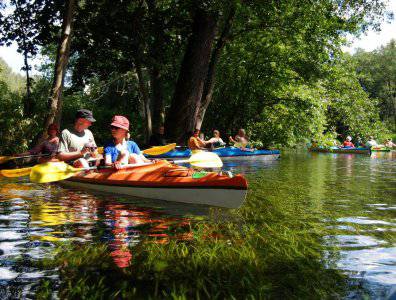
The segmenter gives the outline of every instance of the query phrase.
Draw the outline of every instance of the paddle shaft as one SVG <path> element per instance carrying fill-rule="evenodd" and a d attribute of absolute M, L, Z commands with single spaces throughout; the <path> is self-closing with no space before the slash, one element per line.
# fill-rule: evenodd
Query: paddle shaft
<path fill-rule="evenodd" d="M 33 155 L 17 156 L 12 156 L 8 157 L 7 161 L 8 160 L 19 159 L 26 158 L 30 158 L 43 157 L 52 155 L 50 154 L 40 154 L 38 155 Z"/>

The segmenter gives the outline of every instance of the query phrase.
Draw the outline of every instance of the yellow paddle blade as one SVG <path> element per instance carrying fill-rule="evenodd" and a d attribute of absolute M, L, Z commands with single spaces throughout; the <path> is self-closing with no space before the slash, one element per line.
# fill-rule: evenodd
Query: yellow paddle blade
<path fill-rule="evenodd" d="M 104 152 L 104 147 L 98 147 L 97 150 L 98 154 L 103 154 Z"/>
<path fill-rule="evenodd" d="M 10 160 L 14 159 L 14 157 L 10 156 L 0 156 L 0 164 L 4 163 Z"/>
<path fill-rule="evenodd" d="M 145 154 L 154 156 L 163 154 L 168 152 L 172 150 L 176 147 L 176 143 L 172 143 L 164 146 L 157 146 L 147 149 L 143 150 L 142 152 Z"/>
<path fill-rule="evenodd" d="M 200 168 L 220 168 L 224 165 L 223 164 L 220 158 L 216 153 L 210 152 L 201 152 L 194 154 L 190 157 L 188 161 L 192 166 Z"/>
<path fill-rule="evenodd" d="M 32 167 L 28 167 L 24 168 L 15 169 L 5 170 L 0 170 L 0 174 L 5 177 L 20 177 L 27 176 L 30 174 Z"/>
<path fill-rule="evenodd" d="M 33 167 L 30 174 L 30 181 L 37 183 L 44 183 L 58 181 L 66 179 L 84 170 L 85 169 L 75 168 L 63 162 L 46 162 L 48 163 L 39 164 Z"/>

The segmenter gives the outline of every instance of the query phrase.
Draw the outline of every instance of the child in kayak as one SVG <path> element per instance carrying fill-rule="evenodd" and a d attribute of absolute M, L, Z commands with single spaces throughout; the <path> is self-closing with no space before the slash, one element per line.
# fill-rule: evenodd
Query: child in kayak
<path fill-rule="evenodd" d="M 117 169 L 122 168 L 122 165 L 148 162 L 152 162 L 145 158 L 141 152 L 138 146 L 135 142 L 127 140 L 129 133 L 129 120 L 123 116 L 117 115 L 112 118 L 112 122 L 110 128 L 113 140 L 106 145 L 104 149 L 105 165 L 112 166 Z"/>
<path fill-rule="evenodd" d="M 355 145 L 351 142 L 352 140 L 353 139 L 349 136 L 347 136 L 345 141 L 343 143 L 343 148 L 355 148 Z"/>

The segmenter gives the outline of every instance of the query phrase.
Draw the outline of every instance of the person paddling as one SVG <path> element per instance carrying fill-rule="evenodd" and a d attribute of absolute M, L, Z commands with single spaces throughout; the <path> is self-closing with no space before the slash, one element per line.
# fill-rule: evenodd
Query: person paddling
<path fill-rule="evenodd" d="M 352 141 L 352 137 L 348 136 L 347 136 L 345 141 L 343 143 L 343 147 L 346 148 L 353 148 L 356 146 L 350 141 Z"/>
<path fill-rule="evenodd" d="M 226 145 L 226 143 L 222 140 L 220 136 L 220 132 L 218 130 L 214 130 L 213 133 L 213 137 L 207 142 L 213 143 L 211 144 L 215 147 L 222 147 Z"/>
<path fill-rule="evenodd" d="M 61 134 L 61 137 L 58 156 L 59 160 L 71 162 L 76 167 L 89 167 L 89 162 L 98 166 L 102 157 L 97 151 L 97 146 L 93 135 L 89 128 L 95 120 L 91 111 L 86 109 L 81 109 L 76 112 L 74 125 L 72 129 L 64 129 Z"/>
<path fill-rule="evenodd" d="M 142 163 L 151 161 L 144 157 L 140 150 L 139 146 L 135 142 L 127 140 L 129 133 L 129 120 L 123 116 L 117 115 L 112 118 L 110 126 L 111 134 L 114 139 L 105 145 L 104 151 L 105 161 L 105 165 L 112 166 L 117 169 L 121 169 L 123 165 L 130 164 Z"/>
<path fill-rule="evenodd" d="M 246 148 L 247 144 L 248 146 L 249 141 L 247 136 L 245 130 L 241 128 L 241 129 L 238 130 L 238 134 L 233 138 L 231 135 L 229 138 L 230 142 L 235 144 L 233 145 L 236 147 Z"/>
<path fill-rule="evenodd" d="M 48 137 L 41 143 L 39 144 L 35 147 L 27 152 L 18 154 L 17 153 L 16 157 L 20 156 L 37 155 L 43 155 L 43 157 L 39 157 L 38 160 L 39 163 L 44 163 L 49 161 L 53 159 L 56 155 L 58 151 L 59 143 L 59 129 L 57 125 L 58 124 L 52 123 L 54 124 L 50 124 L 47 130 Z"/>
<path fill-rule="evenodd" d="M 370 136 L 368 141 L 366 142 L 366 146 L 367 148 L 376 147 L 378 146 L 378 144 L 375 140 L 373 136 Z"/>
<path fill-rule="evenodd" d="M 213 147 L 211 143 L 205 141 L 199 137 L 200 133 L 200 131 L 199 129 L 195 129 L 192 135 L 189 139 L 188 143 L 188 147 L 192 150 L 206 150 Z"/>
<path fill-rule="evenodd" d="M 387 140 L 386 138 L 385 144 L 384 142 L 385 147 L 391 148 L 396 147 L 396 144 L 392 142 L 392 139 L 388 138 Z"/>

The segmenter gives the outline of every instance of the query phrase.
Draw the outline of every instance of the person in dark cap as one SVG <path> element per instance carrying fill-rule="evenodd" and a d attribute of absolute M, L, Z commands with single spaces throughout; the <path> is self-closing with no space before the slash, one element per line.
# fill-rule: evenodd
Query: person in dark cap
<path fill-rule="evenodd" d="M 60 145 L 58 151 L 58 159 L 65 161 L 72 161 L 74 166 L 79 167 L 89 167 L 88 161 L 93 161 L 97 165 L 102 157 L 97 153 L 97 146 L 92 132 L 88 129 L 95 120 L 91 111 L 86 109 L 79 109 L 76 114 L 73 130 L 64 129 L 61 134 Z"/>

